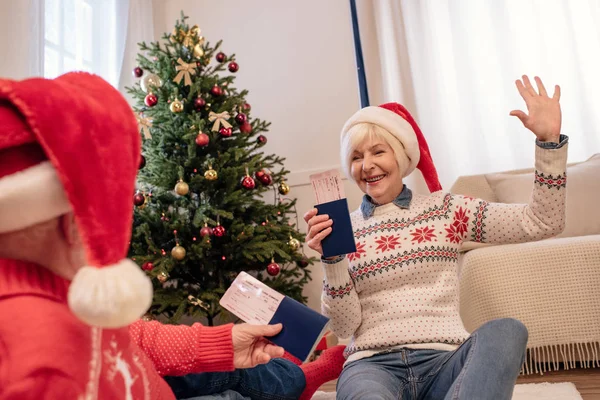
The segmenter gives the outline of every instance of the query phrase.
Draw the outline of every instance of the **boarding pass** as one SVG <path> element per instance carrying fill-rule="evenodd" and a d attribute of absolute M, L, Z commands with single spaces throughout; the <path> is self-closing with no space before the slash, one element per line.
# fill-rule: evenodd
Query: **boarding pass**
<path fill-rule="evenodd" d="M 321 204 L 345 198 L 343 183 L 339 171 L 336 169 L 332 169 L 321 173 L 315 174 L 309 176 L 312 185 L 316 200 L 316 204 Z"/>

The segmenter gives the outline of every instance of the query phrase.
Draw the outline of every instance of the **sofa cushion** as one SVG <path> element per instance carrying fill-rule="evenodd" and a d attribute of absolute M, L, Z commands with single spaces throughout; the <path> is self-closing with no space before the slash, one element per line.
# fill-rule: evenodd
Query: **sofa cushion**
<path fill-rule="evenodd" d="M 567 167 L 566 225 L 564 231 L 557 237 L 572 237 L 596 234 L 600 234 L 600 152 L 587 160 Z M 532 171 L 527 173 L 517 174 L 498 173 L 485 175 L 499 202 L 506 203 L 527 203 L 530 197 L 534 179 Z"/>

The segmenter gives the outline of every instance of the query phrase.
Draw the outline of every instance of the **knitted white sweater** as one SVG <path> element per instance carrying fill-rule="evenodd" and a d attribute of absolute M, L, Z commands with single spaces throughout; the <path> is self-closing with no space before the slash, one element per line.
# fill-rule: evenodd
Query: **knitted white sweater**
<path fill-rule="evenodd" d="M 323 264 L 325 272 L 322 312 L 331 319 L 331 329 L 340 338 L 353 337 L 346 350 L 347 362 L 397 347 L 405 347 L 452 350 L 469 337 L 459 316 L 458 275 L 458 250 L 463 240 L 490 243 L 515 243 L 544 239 L 558 234 L 564 229 L 565 213 L 567 144 L 557 149 L 546 149 L 536 146 L 535 179 L 529 204 L 501 204 L 440 192 L 429 195 L 414 195 L 408 208 L 401 208 L 393 203 L 377 207 L 372 216 L 365 218 L 360 209 L 351 214 L 357 252 Z"/>

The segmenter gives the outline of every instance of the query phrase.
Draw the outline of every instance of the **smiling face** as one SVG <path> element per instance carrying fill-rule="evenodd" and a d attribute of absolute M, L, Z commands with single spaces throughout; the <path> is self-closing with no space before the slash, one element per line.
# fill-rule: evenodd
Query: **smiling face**
<path fill-rule="evenodd" d="M 370 196 L 372 200 L 378 204 L 386 204 L 391 202 L 401 193 L 403 186 L 403 173 L 399 161 L 405 159 L 406 161 L 401 163 L 405 170 L 409 162 L 404 153 L 399 157 L 383 134 L 370 126 L 368 132 L 358 135 L 354 138 L 356 143 L 351 149 L 349 156 L 350 168 L 350 174 L 352 178 L 363 192 Z"/>

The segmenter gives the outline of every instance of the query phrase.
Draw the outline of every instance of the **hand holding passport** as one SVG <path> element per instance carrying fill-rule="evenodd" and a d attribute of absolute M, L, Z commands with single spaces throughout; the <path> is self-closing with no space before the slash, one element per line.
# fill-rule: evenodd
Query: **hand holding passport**
<path fill-rule="evenodd" d="M 323 257 L 327 258 L 350 253 L 356 252 L 356 248 L 347 201 L 344 194 L 343 184 L 338 170 L 332 170 L 321 173 L 312 175 L 310 177 L 317 203 L 315 207 L 318 211 L 317 215 L 327 214 L 333 223 L 331 232 L 321 241 Z"/>

